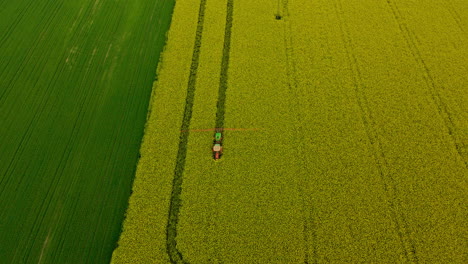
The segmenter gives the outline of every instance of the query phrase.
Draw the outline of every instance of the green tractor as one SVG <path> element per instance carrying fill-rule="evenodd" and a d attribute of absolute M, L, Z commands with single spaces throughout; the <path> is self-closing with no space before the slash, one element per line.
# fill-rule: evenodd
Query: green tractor
<path fill-rule="evenodd" d="M 215 132 L 214 138 L 212 151 L 213 153 L 213 158 L 216 160 L 220 159 L 222 154 L 222 141 L 223 137 L 222 135 L 222 131 L 217 129 Z"/>

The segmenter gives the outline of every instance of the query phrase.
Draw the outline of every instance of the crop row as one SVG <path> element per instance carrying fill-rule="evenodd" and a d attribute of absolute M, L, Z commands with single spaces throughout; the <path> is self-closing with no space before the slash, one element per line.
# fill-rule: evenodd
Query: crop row
<path fill-rule="evenodd" d="M 155 68 L 162 48 L 171 10 L 171 1 L 152 2 L 139 0 L 128 2 L 82 0 L 78 1 L 21 0 L 1 3 L 0 20 L 0 143 L 2 153 L 0 157 L 0 234 L 0 263 L 101 263 L 109 261 L 119 234 L 134 174 Z"/>

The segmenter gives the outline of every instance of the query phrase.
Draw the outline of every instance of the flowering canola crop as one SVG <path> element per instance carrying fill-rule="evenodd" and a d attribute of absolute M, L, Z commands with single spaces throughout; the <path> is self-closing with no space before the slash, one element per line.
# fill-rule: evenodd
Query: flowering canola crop
<path fill-rule="evenodd" d="M 468 57 L 464 28 L 466 4 L 459 1 L 408 2 L 401 0 L 362 1 L 322 0 L 312 1 L 182 0 L 177 2 L 167 44 L 159 70 L 132 194 L 118 248 L 114 251 L 113 263 L 212 263 L 432 262 L 462 263 L 466 244 L 466 192 L 468 111 L 466 101 L 467 75 L 463 63 Z M 215 162 L 211 155 L 214 131 L 220 111 L 224 112 L 223 127 L 240 129 L 223 131 L 223 158 Z M 225 103 L 218 103 L 224 88 Z"/>

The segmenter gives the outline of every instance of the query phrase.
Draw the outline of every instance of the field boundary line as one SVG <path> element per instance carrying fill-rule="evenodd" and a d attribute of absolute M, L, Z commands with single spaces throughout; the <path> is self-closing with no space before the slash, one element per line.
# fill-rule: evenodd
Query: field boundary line
<path fill-rule="evenodd" d="M 294 51 L 292 31 L 292 27 L 290 19 L 289 6 L 289 0 L 278 0 L 278 10 L 276 15 L 280 15 L 282 20 L 284 32 L 283 31 L 286 63 L 286 72 L 288 80 L 288 87 L 290 92 L 297 98 L 303 98 L 298 92 L 299 87 L 297 77 L 298 76 L 296 64 L 294 58 Z M 316 225 L 312 218 L 312 223 L 309 227 L 309 221 L 310 214 L 306 213 L 307 208 L 314 208 L 311 206 L 306 206 L 307 203 L 304 197 L 306 195 L 303 187 L 302 182 L 298 187 L 300 195 L 301 205 L 301 212 L 303 223 L 303 230 L 304 260 L 303 264 L 317 263 L 318 259 L 317 252 L 317 242 Z M 302 133 L 302 127 L 297 125 L 302 123 L 301 115 L 295 115 L 295 133 L 301 135 Z M 293 109 L 301 109 L 301 107 L 297 107 L 299 101 L 303 101 L 299 99 L 292 102 L 296 105 Z M 302 158 L 300 159 L 301 167 L 307 168 L 307 166 Z M 312 256 L 309 255 L 309 246 L 312 239 Z M 295 147 L 297 152 L 303 152 L 303 149 Z M 309 239 L 309 229 L 312 233 L 312 238 Z M 296 136 L 295 139 L 300 138 L 300 136 Z M 300 144 L 295 144 L 295 146 L 300 146 Z M 282 12 L 279 11 L 282 7 Z M 308 168 L 304 171 L 309 171 Z"/>
<path fill-rule="evenodd" d="M 372 147 L 372 151 L 386 195 L 389 198 L 388 203 L 392 220 L 395 224 L 402 249 L 408 262 L 419 263 L 414 242 L 409 232 L 408 224 L 404 215 L 396 209 L 402 207 L 401 202 L 398 198 L 395 180 L 389 172 L 388 165 L 378 134 L 374 131 L 375 123 L 367 98 L 363 93 L 362 88 L 363 84 L 362 77 L 362 73 L 355 55 L 352 51 L 354 45 L 350 35 L 349 30 L 342 16 L 344 13 L 341 0 L 334 0 L 333 3 L 339 22 L 339 26 L 344 44 L 347 60 L 351 69 L 354 85 L 354 89 L 361 114 L 360 115 L 365 128 L 366 134 Z"/>
<path fill-rule="evenodd" d="M 187 150 L 187 144 L 189 135 L 189 131 L 195 92 L 198 67 L 199 65 L 200 52 L 204 22 L 206 4 L 207 0 L 200 0 L 198 19 L 191 64 L 187 88 L 187 92 L 182 123 L 181 125 L 179 137 L 179 144 L 176 163 L 173 180 L 168 217 L 166 228 L 166 251 L 170 259 L 171 263 L 187 263 L 183 258 L 182 254 L 177 248 L 177 243 L 176 239 L 177 235 L 177 228 L 181 204 L 181 199 L 183 176 L 185 165 L 185 161 Z M 185 130 L 188 132 L 181 132 Z"/>
<path fill-rule="evenodd" d="M 424 71 L 423 78 L 428 88 L 431 98 L 435 105 L 439 114 L 442 118 L 448 133 L 454 145 L 456 151 L 461 157 L 466 169 L 468 166 L 468 160 L 466 148 L 462 138 L 459 137 L 451 115 L 446 104 L 443 100 L 437 87 L 436 83 L 428 66 L 423 57 L 415 39 L 416 37 L 414 33 L 409 29 L 402 19 L 402 15 L 395 1 L 386 0 L 386 1 L 397 24 L 414 59 L 418 65 L 418 67 Z"/>

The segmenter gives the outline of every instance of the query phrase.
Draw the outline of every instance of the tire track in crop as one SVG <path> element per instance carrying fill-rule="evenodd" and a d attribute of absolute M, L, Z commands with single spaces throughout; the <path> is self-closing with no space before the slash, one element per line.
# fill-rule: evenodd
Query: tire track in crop
<path fill-rule="evenodd" d="M 453 2 L 449 0 L 449 1 L 445 2 L 448 4 L 444 6 L 446 7 L 446 8 L 450 14 L 460 30 L 464 33 L 466 33 L 465 29 L 462 25 L 462 20 L 456 9 L 453 4 Z"/>
<path fill-rule="evenodd" d="M 413 57 L 418 65 L 419 68 L 424 71 L 423 78 L 428 88 L 431 98 L 435 105 L 439 114 L 442 118 L 453 143 L 456 151 L 461 157 L 466 167 L 468 167 L 468 154 L 462 137 L 458 135 L 455 124 L 446 104 L 442 98 L 433 76 L 427 64 L 423 58 L 417 43 L 415 34 L 410 30 L 402 18 L 403 17 L 395 1 L 386 0 L 387 3 L 398 26 Z"/>
<path fill-rule="evenodd" d="M 35 216 L 34 224 L 30 228 L 26 237 L 33 237 L 35 242 L 40 234 L 40 229 L 44 226 L 43 223 L 49 214 L 49 210 L 54 207 L 53 198 L 56 196 L 59 184 L 63 178 L 63 171 L 69 159 L 74 142 L 78 139 L 76 135 L 78 131 L 76 128 L 77 124 L 81 124 L 83 110 L 90 108 L 82 106 L 80 109 L 78 116 L 75 120 L 71 136 L 69 137 L 67 146 L 62 155 L 56 168 L 53 173 L 53 177 L 50 178 L 50 185 L 43 198 L 41 205 L 36 207 L 38 212 Z M 42 96 L 43 101 L 34 113 L 34 117 L 29 125 L 40 123 L 41 119 L 50 114 L 50 110 L 47 109 L 52 100 L 50 96 Z M 45 94 L 56 94 L 58 76 L 64 76 L 65 64 L 59 63 L 56 67 L 50 81 L 47 86 Z M 28 262 L 33 258 L 34 244 L 23 241 L 20 247 L 25 250 L 16 251 L 14 258 L 21 258 L 22 262 Z M 57 10 L 49 18 L 50 20 L 63 11 L 61 9 L 63 5 L 56 5 Z M 94 90 L 88 91 L 84 97 L 88 98 L 90 94 L 98 91 Z M 94 54 L 89 58 L 88 69 L 94 59 Z M 66 51 L 59 57 L 63 58 L 59 61 L 64 61 L 67 55 Z M 84 73 L 83 83 L 90 70 L 86 70 Z M 46 7 L 45 10 L 52 10 L 52 7 Z M 90 104 L 88 100 L 84 100 L 84 103 Z M 77 87 L 82 87 L 81 82 Z M 39 72 L 43 72 L 41 68 Z"/>
<path fill-rule="evenodd" d="M 192 57 L 192 60 L 187 87 L 187 92 L 183 118 L 180 130 L 179 140 L 179 144 L 174 173 L 170 202 L 168 220 L 166 227 L 166 251 L 170 259 L 171 263 L 187 263 L 183 258 L 182 254 L 177 248 L 177 228 L 181 204 L 181 197 L 183 178 L 189 133 L 190 121 L 191 121 L 193 104 L 196 85 L 197 73 L 199 64 L 200 52 L 204 22 L 206 4 L 207 0 L 201 0 L 200 2 L 197 26 Z"/>
<path fill-rule="evenodd" d="M 20 9 L 21 11 L 12 22 L 6 29 L 3 35 L 0 39 L 0 50 L 6 50 L 8 42 L 12 33 L 14 32 L 22 20 L 26 15 L 26 14 L 36 1 L 31 1 L 22 8 Z M 4 72 L 9 69 L 10 69 L 10 65 L 13 59 L 8 60 L 7 57 L 1 56 L 0 67 L 0 74 L 1 80 L 4 80 Z M 0 103 L 5 94 L 10 91 L 9 90 L 7 85 L 0 94 Z M 18 61 L 18 59 L 16 56 L 15 60 Z M 42 25 L 42 22 L 37 24 Z"/>
<path fill-rule="evenodd" d="M 52 100 L 50 96 L 41 96 L 40 102 L 36 108 L 33 116 L 28 125 L 27 129 L 22 138 L 14 156 L 12 162 L 14 161 L 14 165 L 10 164 L 6 173 L 10 172 L 10 176 L 14 174 L 13 172 L 16 167 L 16 156 L 22 156 L 22 150 L 29 145 L 30 138 L 35 128 L 46 115 L 51 114 L 46 109 Z M 34 223 L 29 230 L 26 237 L 32 237 L 36 238 L 39 234 L 40 229 L 44 226 L 42 224 L 49 210 L 50 205 L 53 200 L 49 194 L 51 193 L 55 193 L 57 184 L 61 178 L 62 173 L 56 174 L 59 168 L 63 169 L 62 165 L 66 163 L 61 159 L 57 168 L 57 170 L 52 178 L 51 185 L 47 190 L 46 194 L 40 206 L 36 207 L 41 209 L 34 210 L 38 212 L 35 216 Z M 14 259 L 21 259 L 21 262 L 28 262 L 28 261 L 34 248 L 34 243 L 28 243 L 29 240 L 23 240 L 18 248 L 23 250 L 17 250 L 13 256 Z M 42 95 L 55 94 L 54 87 L 56 87 L 57 77 L 63 74 L 64 66 L 63 64 L 58 64 L 51 79 L 44 92 L 41 93 Z M 64 5 L 59 3 L 50 7 L 45 7 L 45 10 L 51 10 L 55 9 L 55 11 L 47 17 L 48 19 L 47 23 L 45 23 L 45 28 L 41 34 L 44 34 L 50 27 L 51 21 L 56 18 L 58 14 L 63 14 L 61 9 Z M 43 42 L 39 42 L 31 49 L 34 50 L 42 43 L 42 47 L 47 44 Z M 35 66 L 33 73 L 34 72 L 39 71 L 42 75 L 43 69 Z M 23 177 L 17 183 L 18 187 L 26 179 Z M 48 57 L 48 55 L 43 55 L 44 59 Z M 30 56 L 27 56 L 28 61 Z M 70 138 L 75 140 L 75 137 Z M 36 64 L 40 64 L 38 61 Z M 36 239 L 31 240 L 35 241 Z"/>
<path fill-rule="evenodd" d="M 305 109 L 299 104 L 302 98 L 299 88 L 297 77 L 297 70 L 296 63 L 294 59 L 294 49 L 292 33 L 292 27 L 290 19 L 289 6 L 289 0 L 278 0 L 278 10 L 277 14 L 282 18 L 284 33 L 283 32 L 286 61 L 286 74 L 287 74 L 289 90 L 298 100 L 293 100 L 293 104 L 295 104 L 294 109 Z M 304 183 L 300 182 L 298 186 L 301 203 L 301 212 L 303 224 L 302 231 L 303 235 L 304 257 L 304 264 L 315 263 L 318 261 L 317 252 L 316 225 L 315 227 L 314 219 L 310 219 L 310 208 L 313 210 L 313 206 L 309 204 L 305 198 L 306 194 L 304 187 Z M 302 137 L 299 136 L 304 134 L 301 125 L 303 123 L 301 115 L 294 115 L 295 121 L 295 132 L 298 136 L 293 137 L 297 139 Z M 300 159 L 301 164 L 305 171 L 309 171 L 303 159 Z M 312 241 L 312 256 L 309 255 L 309 246 Z M 304 149 L 296 147 L 296 152 L 303 153 Z M 312 233 L 312 237 L 308 237 L 310 232 Z M 294 146 L 299 146 L 302 144 L 294 144 Z M 278 11 L 282 8 L 282 12 Z"/>
<path fill-rule="evenodd" d="M 29 145 L 30 138 L 39 122 L 39 118 L 43 113 L 45 107 L 50 101 L 50 96 L 40 96 L 40 102 L 34 110 L 34 113 L 30 119 L 23 135 L 22 135 L 9 163 L 0 179 L 0 198 L 7 187 L 9 183 L 18 162 L 18 157 L 21 157 L 25 148 Z M 5 93 L 12 90 L 14 83 L 24 71 L 25 65 L 31 61 L 34 54 L 37 50 L 46 44 L 37 41 L 28 52 L 24 62 L 15 74 L 7 88 Z M 42 35 L 49 29 L 53 19 L 56 17 L 63 4 L 58 3 L 54 9 L 50 8 L 49 10 L 54 10 L 48 17 L 48 20 L 42 24 L 44 24 L 43 30 L 41 32 Z M 42 94 L 42 95 L 50 93 L 51 86 L 49 85 Z M 0 103 L 2 103 L 1 99 L 4 94 L 0 95 Z M 41 75 L 44 69 L 39 69 Z"/>
<path fill-rule="evenodd" d="M 42 41 L 43 36 L 51 30 L 50 26 L 57 14 L 56 11 L 64 3 L 61 3 L 59 7 L 46 9 L 50 7 L 43 8 L 43 14 L 50 14 L 46 12 L 49 12 L 53 14 L 42 17 L 43 21 L 42 19 L 35 27 L 35 31 L 40 32 L 35 40 L 28 50 L 23 52 L 21 57 L 12 58 L 6 62 L 2 61 L 3 68 L 0 68 L 0 76 L 5 83 L 3 91 L 0 92 L 0 107 L 12 90 L 12 89 L 19 77 L 23 75 L 27 65 L 42 65 L 40 61 L 35 61 L 33 56 L 38 48 L 44 46 L 44 41 Z M 7 79 L 4 75 L 6 75 L 6 71 L 12 68 L 16 68 L 17 70 L 11 77 Z M 13 31 L 21 21 L 21 19 L 14 23 Z M 28 10 L 24 10 L 20 14 L 22 18 Z M 19 67 L 9 65 L 19 62 Z M 25 9 L 29 9 L 32 5 L 32 4 L 26 7 Z M 41 56 L 42 60 L 47 56 Z M 51 49 L 47 50 L 50 54 Z M 3 42 L 0 48 L 3 48 Z M 41 73 L 44 71 L 41 69 Z M 8 36 L 12 33 L 10 32 Z"/>
<path fill-rule="evenodd" d="M 100 91 L 97 89 L 84 89 L 77 99 L 80 102 L 77 105 L 78 112 L 74 117 L 73 129 L 70 130 L 70 135 L 67 140 L 66 148 L 63 151 L 58 166 L 53 173 L 54 177 L 51 183 L 51 188 L 47 193 L 48 203 L 42 203 L 40 212 L 44 211 L 48 211 L 52 201 L 56 200 L 60 193 L 67 193 L 71 188 L 80 193 L 84 188 L 76 188 L 77 178 L 65 185 L 61 183 L 63 171 L 69 159 L 72 155 L 73 151 L 77 151 L 78 147 L 77 143 L 81 140 L 81 145 L 85 145 L 89 143 L 89 135 L 78 140 L 77 135 L 90 124 L 82 123 L 90 113 L 95 113 L 99 109 L 93 98 L 98 98 Z M 101 74 L 104 67 L 99 61 L 98 49 L 94 48 L 88 59 L 81 61 L 79 68 L 85 69 L 82 74 L 82 78 L 76 83 L 76 87 L 82 87 L 95 86 L 95 84 L 90 83 L 89 80 L 96 80 Z M 56 244 L 59 244 L 55 250 L 56 254 L 49 256 L 48 261 L 54 261 L 61 258 L 64 247 L 65 238 L 71 233 L 69 225 L 65 225 L 54 239 Z M 70 206 L 72 213 L 62 216 L 61 223 L 71 223 L 76 216 L 78 202 L 66 199 L 65 197 L 64 202 Z M 78 27 L 73 37 L 76 41 L 86 38 L 89 33 L 90 27 Z M 101 42 L 105 32 L 109 27 L 109 23 L 104 23 L 98 32 L 97 37 L 93 38 L 93 42 Z M 97 229 L 101 222 L 98 220 L 98 224 L 93 227 L 90 234 L 95 234 L 89 237 L 88 242 L 95 242 L 99 236 L 97 235 Z M 93 16 L 89 8 L 89 12 L 85 12 L 83 18 L 85 26 Z M 64 50 L 61 61 L 65 61 L 69 54 L 68 50 Z M 87 248 L 83 256 L 90 256 L 92 253 L 92 248 Z M 108 149 L 112 154 L 115 149 L 116 142 L 114 140 L 112 146 Z M 108 165 L 110 156 L 106 156 L 101 162 Z M 43 218 L 35 221 L 35 225 L 42 226 Z M 54 211 L 62 204 L 52 204 Z M 123 123 L 128 119 L 125 114 L 122 118 Z M 61 68 L 66 68 L 66 64 L 62 64 Z M 124 108 L 128 104 L 122 104 Z M 110 19 L 105 22 L 112 22 Z M 35 238 L 39 235 L 36 233 Z M 73 46 L 77 45 L 73 42 Z M 106 175 L 107 169 L 104 173 Z"/>
<path fill-rule="evenodd" d="M 0 180 L 0 195 L 3 193 L 4 189 L 8 183 L 9 177 L 13 174 L 12 171 L 14 170 L 16 161 L 17 161 L 17 156 L 21 156 L 24 146 L 28 145 L 29 138 L 33 131 L 32 127 L 36 125 L 36 120 L 39 115 L 39 111 L 35 110 L 32 118 L 28 124 L 27 128 L 22 136 L 16 149 L 6 169 L 4 174 Z M 5 88 L 4 92 L 0 96 L 0 103 L 2 103 L 2 99 L 5 94 L 10 91 L 13 86 L 13 82 L 18 79 L 18 77 L 24 69 L 24 65 L 32 59 L 32 55 L 39 46 L 37 41 L 28 52 L 26 56 L 24 57 L 26 62 L 21 64 L 20 70 L 15 73 L 9 84 Z M 41 103 L 38 105 L 43 105 L 47 103 L 47 99 L 45 102 L 43 97 L 41 97 Z M 49 23 L 46 23 L 44 27 L 43 32 L 49 28 Z"/>
<path fill-rule="evenodd" d="M 233 15 L 233 8 L 234 0 L 227 0 L 226 18 L 225 27 L 224 43 L 223 50 L 223 54 L 221 64 L 221 68 L 219 84 L 218 97 L 217 104 L 216 121 L 215 128 L 224 128 L 224 119 L 225 109 L 226 93 L 228 85 L 228 74 L 230 54 L 231 38 L 232 33 Z"/>
<path fill-rule="evenodd" d="M 90 112 L 93 108 L 92 101 L 87 99 L 94 98 L 99 91 L 95 89 L 86 89 L 84 94 L 77 97 L 77 101 L 80 101 L 79 113 L 76 117 L 71 134 L 62 155 L 56 168 L 51 174 L 54 177 L 50 177 L 50 186 L 44 194 L 41 205 L 36 207 L 38 212 L 35 216 L 34 224 L 30 228 L 26 237 L 33 237 L 32 241 L 36 241 L 40 235 L 40 232 L 43 227 L 43 223 L 50 214 L 49 211 L 55 209 L 54 197 L 60 196 L 58 186 L 62 186 L 63 172 L 65 168 L 74 147 L 78 139 L 77 135 L 79 131 L 79 127 L 83 125 L 82 121 L 86 112 Z M 76 83 L 76 87 L 86 87 L 86 80 L 95 80 L 99 71 L 90 71 L 91 67 L 95 62 L 95 55 L 94 51 L 86 63 L 87 65 L 86 69 L 82 74 L 83 78 L 80 78 L 80 82 Z M 22 262 L 27 262 L 36 256 L 34 254 L 35 245 L 24 240 L 20 247 L 25 249 L 15 253 L 15 258 L 21 258 Z M 57 82 L 59 76 L 64 76 L 66 67 L 65 63 L 59 63 L 55 69 L 50 81 L 47 86 L 47 91 L 51 90 L 50 94 L 55 94 Z M 39 111 L 34 111 L 35 114 L 33 120 L 35 123 L 40 122 L 40 119 L 50 114 L 50 109 L 46 109 L 50 104 L 48 95 L 47 100 L 39 109 Z M 84 38 L 88 32 L 82 29 L 72 38 L 76 41 Z M 63 62 L 68 55 L 68 51 L 64 51 L 59 61 Z M 61 13 L 60 10 L 55 13 Z M 100 41 L 100 37 L 96 40 Z M 61 250 L 56 251 L 61 253 Z M 49 10 L 52 8 L 45 8 Z M 44 94 L 49 94 L 48 92 Z"/>
<path fill-rule="evenodd" d="M 15 29 L 21 21 L 22 21 L 26 14 L 33 5 L 34 4 L 36 3 L 37 5 L 36 1 L 32 0 L 34 1 L 30 1 L 28 5 L 27 3 L 24 8 L 21 9 L 21 11 L 15 19 L 10 25 L 6 31 L 7 32 L 4 32 L 2 37 L 0 40 L 0 48 L 3 48 L 3 44 L 8 40 L 10 36 L 15 30 Z"/>
<path fill-rule="evenodd" d="M 47 62 L 48 58 L 52 54 L 54 49 L 48 49 L 37 59 L 37 53 L 49 45 L 47 41 L 44 41 L 45 36 L 51 37 L 54 35 L 47 35 L 54 32 L 51 26 L 53 22 L 59 14 L 59 10 L 63 7 L 63 2 L 59 2 L 58 4 L 49 6 L 50 5 L 43 6 L 41 14 L 43 14 L 42 19 L 35 27 L 35 32 L 39 33 L 29 48 L 21 54 L 21 57 L 8 60 L 0 74 L 1 80 L 5 81 L 4 90 L 0 94 L 0 110 L 4 107 L 10 95 L 16 95 L 13 91 L 16 84 L 21 77 L 27 75 L 29 79 L 34 81 L 33 88 L 34 93 L 28 94 L 27 97 L 43 98 L 43 94 L 51 94 L 49 90 L 50 86 L 42 90 L 42 88 L 36 88 L 41 78 L 46 71 L 46 68 L 42 66 Z M 42 109 L 41 104 L 33 105 L 34 108 L 31 112 L 35 113 L 33 118 L 25 122 L 29 123 L 27 132 L 36 117 L 38 109 Z M 13 73 L 9 78 L 7 72 L 8 69 L 13 69 Z M 6 116 L 8 117 L 15 114 L 9 111 Z M 20 63 L 18 66 L 13 65 L 15 61 Z M 23 141 L 22 139 L 18 145 L 19 148 Z M 15 50 L 15 55 L 18 50 Z"/>
<path fill-rule="evenodd" d="M 50 214 L 49 210 L 57 210 L 55 200 L 60 194 L 60 187 L 63 187 L 63 173 L 71 156 L 73 150 L 76 146 L 76 142 L 78 142 L 78 136 L 80 129 L 83 125 L 83 121 L 87 112 L 93 112 L 95 107 L 92 103 L 91 98 L 95 98 L 99 90 L 93 89 L 86 89 L 84 93 L 77 99 L 80 103 L 79 111 L 74 120 L 70 136 L 68 137 L 66 146 L 61 155 L 58 163 L 56 167 L 50 174 L 54 176 L 50 178 L 50 186 L 45 193 L 40 206 L 32 227 L 27 237 L 31 237 L 33 241 L 38 241 L 41 234 L 41 229 Z M 91 66 L 96 64 L 96 59 L 94 51 L 93 53 L 86 62 L 87 68 L 83 73 L 83 77 L 79 83 L 77 83 L 77 87 L 86 87 L 86 80 L 96 80 L 96 75 L 101 71 L 91 71 Z M 35 256 L 32 254 L 34 249 L 34 244 L 25 244 L 25 250 L 21 252 L 22 258 L 25 262 L 31 261 Z M 63 76 L 66 65 L 61 63 L 57 65 L 54 76 Z M 60 61 L 64 61 L 68 55 L 68 51 L 64 51 Z M 56 87 L 56 77 L 48 86 Z M 103 34 L 99 34 L 97 41 L 99 41 Z M 52 217 L 57 218 L 56 212 Z M 81 34 L 86 32 L 78 32 Z M 70 188 L 71 184 L 67 186 Z"/>
<path fill-rule="evenodd" d="M 401 203 L 397 195 L 398 191 L 396 185 L 395 180 L 389 172 L 388 165 L 382 146 L 377 134 L 374 129 L 376 125 L 366 97 L 362 90 L 363 84 L 362 77 L 362 73 L 355 55 L 352 51 L 354 47 L 347 25 L 342 16 L 344 12 L 341 0 L 334 0 L 333 3 L 336 14 L 339 21 L 339 26 L 341 33 L 341 37 L 343 41 L 348 63 L 351 69 L 355 92 L 359 108 L 361 113 L 360 115 L 365 128 L 366 134 L 372 147 L 372 151 L 386 195 L 388 198 L 388 203 L 390 210 L 391 219 L 395 224 L 402 249 L 408 262 L 419 263 L 417 255 L 415 244 L 411 236 L 406 218 L 398 209 L 402 208 Z"/>

